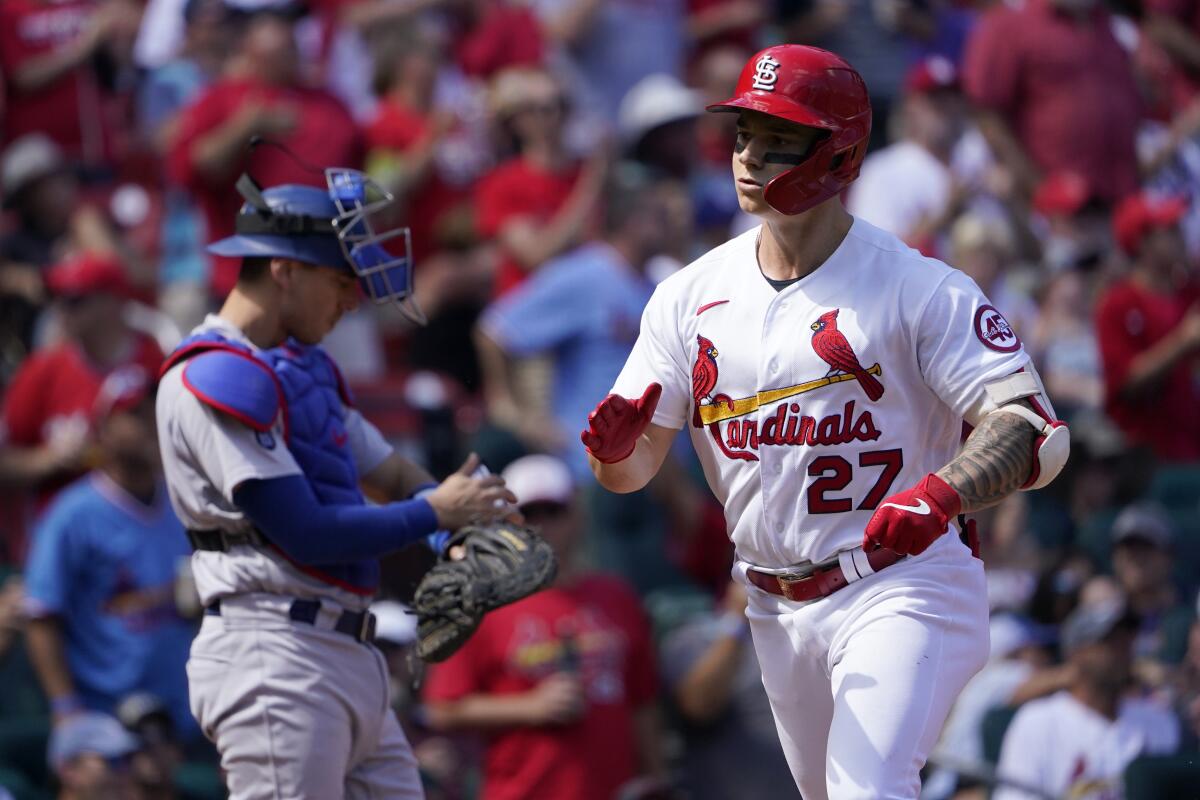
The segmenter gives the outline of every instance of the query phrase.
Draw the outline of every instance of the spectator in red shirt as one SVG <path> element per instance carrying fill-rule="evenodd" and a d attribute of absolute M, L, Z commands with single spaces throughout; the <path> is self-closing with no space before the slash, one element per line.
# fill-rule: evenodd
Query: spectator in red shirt
<path fill-rule="evenodd" d="M 1200 313 L 1200 286 L 1189 273 L 1183 241 L 1177 225 L 1186 210 L 1186 202 L 1178 198 L 1157 199 L 1141 192 L 1125 200 L 1114 215 L 1114 236 L 1121 247 L 1134 262 L 1131 274 L 1108 289 L 1098 303 L 1096 325 L 1105 376 L 1105 409 L 1131 442 L 1149 446 L 1159 458 L 1172 461 L 1200 460 Z"/>
<path fill-rule="evenodd" d="M 649 627 L 634 593 L 619 579 L 585 571 L 576 557 L 578 538 L 583 528 L 577 495 L 565 463 L 543 455 L 520 458 L 503 472 L 528 522 L 539 527 L 558 555 L 559 574 L 553 587 L 488 615 L 467 644 L 447 661 L 432 668 L 425 692 L 430 725 L 442 730 L 475 730 L 486 734 L 482 796 L 491 800 L 526 800 L 530 798 L 570 798 L 574 800 L 611 800 L 638 775 L 661 776 L 655 671 Z"/>
<path fill-rule="evenodd" d="M 233 187 L 241 172 L 249 170 L 261 186 L 291 183 L 324 186 L 324 173 L 305 166 L 358 166 L 362 160 L 361 135 L 342 103 L 326 91 L 302 85 L 292 20 L 282 13 L 262 11 L 248 18 L 223 76 L 183 111 L 170 151 L 168 167 L 174 179 L 194 194 L 206 220 L 208 242 L 233 234 L 233 223 L 242 200 Z M 224 296 L 236 282 L 239 260 L 215 257 L 210 279 L 213 296 Z M 249 141 L 256 134 L 282 143 L 296 155 L 275 147 L 259 147 L 250 158 Z"/>
<path fill-rule="evenodd" d="M 767 4 L 761 0 L 687 0 L 687 34 L 691 48 L 689 61 L 694 66 L 708 53 L 722 47 L 734 47 L 748 52 L 756 49 L 758 28 L 769 18 Z"/>
<path fill-rule="evenodd" d="M 1112 33 L 1110 15 L 1094 0 L 1030 0 L 1019 7 L 996 3 L 981 19 L 968 42 L 964 70 L 964 87 L 980 111 L 979 126 L 997 158 L 1017 176 L 1027 195 L 1032 195 L 1043 171 L 1069 169 L 1090 177 L 1096 196 L 1110 204 L 1136 189 L 1138 176 L 1134 139 L 1142 108 L 1129 58 Z"/>
<path fill-rule="evenodd" d="M 93 63 L 98 56 L 120 63 L 126 62 L 141 18 L 141 6 L 132 0 L 64 0 L 56 3 L 43 0 L 6 0 L 0 4 L 0 70 L 3 74 L 4 94 L 3 142 L 8 143 L 28 133 L 38 132 L 49 136 L 71 157 L 98 166 L 112 153 L 114 131 L 106 122 L 106 98 Z"/>
<path fill-rule="evenodd" d="M 380 99 L 375 116 L 365 129 L 368 171 L 398 198 L 398 216 L 412 231 L 415 264 L 419 266 L 455 226 L 455 218 L 469 213 L 473 180 L 470 157 L 439 158 L 459 121 L 452 110 L 434 106 L 434 88 L 440 63 L 440 53 L 428 42 L 404 42 L 390 54 L 380 53 L 374 84 Z"/>
<path fill-rule="evenodd" d="M 479 185 L 477 197 L 478 224 L 482 235 L 497 240 L 503 253 L 496 280 L 496 294 L 503 294 L 523 281 L 527 273 L 539 268 L 543 263 L 590 238 L 610 156 L 603 147 L 584 165 L 568 154 L 563 135 L 567 104 L 560 86 L 545 71 L 521 69 L 508 71 L 497 78 L 493 88 L 495 113 L 503 129 L 512 139 L 517 155 L 494 170 Z"/>
<path fill-rule="evenodd" d="M 506 0 L 468 0 L 456 4 L 457 20 L 460 30 L 453 47 L 456 60 L 466 75 L 487 79 L 509 67 L 533 67 L 543 62 L 544 44 L 540 26 L 531 9 Z"/>
<path fill-rule="evenodd" d="M 88 469 L 92 411 L 103 380 L 116 368 L 136 364 L 155 377 L 164 355 L 153 340 L 130 329 L 123 320 L 122 307 L 129 290 L 122 265 L 103 255 L 81 254 L 54 266 L 47 275 L 47 284 L 59 303 L 65 337 L 63 343 L 34 353 L 19 369 L 6 393 L 3 414 L 4 439 L 0 443 L 0 486 L 36 491 L 35 503 L 26 512 L 40 509 L 58 489 Z M 23 541 L 9 542 L 11 556 L 23 554 Z"/>

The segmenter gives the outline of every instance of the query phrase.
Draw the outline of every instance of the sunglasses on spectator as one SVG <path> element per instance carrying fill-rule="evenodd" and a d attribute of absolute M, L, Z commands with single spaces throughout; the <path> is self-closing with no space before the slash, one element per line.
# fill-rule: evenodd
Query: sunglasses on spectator
<path fill-rule="evenodd" d="M 83 306 L 93 295 L 86 293 L 78 294 L 65 294 L 58 297 L 59 303 L 65 308 L 69 310 L 77 309 Z"/>
<path fill-rule="evenodd" d="M 513 112 L 514 116 L 527 113 L 534 113 L 546 115 L 564 113 L 566 105 L 562 98 L 555 98 L 557 99 L 523 103 L 515 107 Z"/>
<path fill-rule="evenodd" d="M 132 755 L 122 755 L 116 756 L 103 757 L 108 768 L 113 772 L 122 773 L 130 771 L 132 764 Z"/>

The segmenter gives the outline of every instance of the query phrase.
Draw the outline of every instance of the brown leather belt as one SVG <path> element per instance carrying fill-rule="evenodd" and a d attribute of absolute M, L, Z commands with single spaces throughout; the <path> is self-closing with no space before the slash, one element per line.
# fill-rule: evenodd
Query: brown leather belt
<path fill-rule="evenodd" d="M 839 562 L 833 561 L 830 566 L 816 568 L 806 574 L 799 576 L 780 575 L 763 572 L 750 567 L 747 572 L 748 579 L 757 587 L 769 593 L 781 596 L 793 601 L 807 601 L 825 597 L 843 588 L 849 584 Z M 905 556 L 888 549 L 878 549 L 866 554 L 867 561 L 873 571 L 877 572 L 902 560 Z"/>

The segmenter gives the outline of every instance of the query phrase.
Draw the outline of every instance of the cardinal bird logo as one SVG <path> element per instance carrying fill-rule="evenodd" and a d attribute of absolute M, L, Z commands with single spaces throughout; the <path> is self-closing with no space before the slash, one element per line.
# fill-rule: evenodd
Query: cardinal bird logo
<path fill-rule="evenodd" d="M 718 367 L 716 359 L 719 353 L 712 341 L 701 335 L 697 335 L 698 354 L 692 370 L 692 388 L 695 408 L 694 409 L 693 420 L 695 427 L 702 427 L 698 409 L 701 405 L 715 403 L 726 403 L 732 412 L 734 406 L 732 398 L 725 394 L 712 394 L 718 379 Z"/>
<path fill-rule="evenodd" d="M 839 371 L 855 376 L 870 401 L 878 401 L 885 391 L 883 385 L 863 368 L 845 336 L 837 329 L 838 308 L 821 315 L 810 327 L 813 331 L 812 346 L 819 357 L 831 366 L 827 376 Z"/>

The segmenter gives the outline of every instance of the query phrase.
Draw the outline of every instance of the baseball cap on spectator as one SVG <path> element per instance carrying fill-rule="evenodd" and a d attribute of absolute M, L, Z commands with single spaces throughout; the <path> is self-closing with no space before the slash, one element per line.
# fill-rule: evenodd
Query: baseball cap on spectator
<path fill-rule="evenodd" d="M 138 741 L 113 716 L 97 712 L 85 712 L 68 718 L 55 728 L 50 738 L 48 750 L 48 763 L 56 772 L 73 759 L 86 754 L 94 754 L 106 759 L 116 759 L 131 755 L 138 750 Z"/>
<path fill-rule="evenodd" d="M 42 133 L 29 133 L 13 141 L 5 151 L 0 166 L 0 191 L 3 195 L 5 207 L 11 206 L 23 190 L 38 180 L 66 169 L 67 165 L 61 150 L 55 142 Z"/>
<path fill-rule="evenodd" d="M 1117 515 L 1111 531 L 1113 546 L 1133 540 L 1142 540 L 1163 549 L 1170 549 L 1174 538 L 1172 524 L 1165 511 L 1156 505 L 1148 503 L 1129 505 Z"/>
<path fill-rule="evenodd" d="M 154 393 L 154 380 L 141 365 L 129 364 L 114 369 L 102 383 L 92 409 L 94 423 L 99 423 L 116 413 L 136 408 Z"/>
<path fill-rule="evenodd" d="M 393 601 L 379 601 L 371 605 L 370 610 L 376 617 L 375 636 L 376 640 L 399 646 L 406 646 L 416 641 L 417 635 L 417 617 L 400 603 Z"/>
<path fill-rule="evenodd" d="M 106 292 L 121 296 L 128 296 L 130 289 L 124 269 L 119 261 L 109 255 L 91 252 L 84 252 L 69 257 L 50 268 L 46 275 L 47 286 L 53 294 L 62 297 L 79 297 L 99 292 Z"/>
<path fill-rule="evenodd" d="M 161 697 L 151 692 L 139 691 L 127 695 L 119 701 L 115 710 L 116 717 L 127 730 L 135 734 L 145 745 L 159 745 L 173 742 L 175 738 L 174 726 L 168 707 Z"/>
<path fill-rule="evenodd" d="M 1005 659 L 1027 647 L 1043 646 L 1052 643 L 1054 637 L 1042 626 L 1038 626 L 1026 618 L 1011 613 L 998 613 L 991 617 L 989 625 L 990 649 L 990 659 L 995 660 Z"/>
<path fill-rule="evenodd" d="M 904 85 L 906 92 L 910 94 L 925 94 L 937 91 L 956 91 L 960 88 L 958 71 L 953 62 L 942 56 L 933 55 L 919 61 L 910 68 L 905 76 Z"/>
<path fill-rule="evenodd" d="M 1100 602 L 1080 604 L 1063 622 L 1060 635 L 1060 641 L 1063 652 L 1068 655 L 1088 645 L 1101 642 L 1119 627 L 1136 627 L 1136 618 L 1122 599 L 1111 598 Z"/>
<path fill-rule="evenodd" d="M 1060 170 L 1051 173 L 1042 180 L 1036 190 L 1032 201 L 1034 209 L 1045 216 L 1072 216 L 1080 211 L 1092 197 L 1092 190 L 1086 177 L 1072 170 Z"/>
<path fill-rule="evenodd" d="M 502 473 L 506 486 L 517 498 L 518 507 L 539 503 L 569 505 L 575 493 L 575 485 L 569 469 L 563 461 L 552 456 L 539 454 L 522 457 L 511 463 Z"/>
<path fill-rule="evenodd" d="M 1125 198 L 1118 206 L 1113 216 L 1113 226 L 1114 238 L 1125 253 L 1132 256 L 1136 254 L 1145 236 L 1153 230 L 1166 228 L 1176 225 L 1187 212 L 1188 202 L 1186 198 L 1177 196 L 1158 196 L 1142 191 Z"/>
<path fill-rule="evenodd" d="M 650 131 L 670 123 L 699 117 L 703 113 L 704 103 L 699 92 L 686 86 L 671 74 L 659 73 L 646 76 L 631 88 L 622 99 L 619 107 L 617 125 L 621 140 L 628 145 L 635 144 Z"/>

